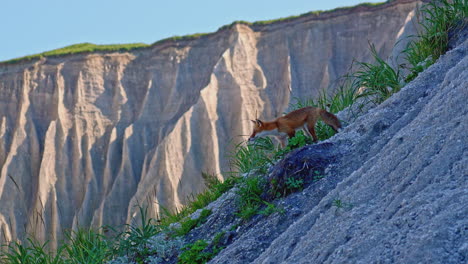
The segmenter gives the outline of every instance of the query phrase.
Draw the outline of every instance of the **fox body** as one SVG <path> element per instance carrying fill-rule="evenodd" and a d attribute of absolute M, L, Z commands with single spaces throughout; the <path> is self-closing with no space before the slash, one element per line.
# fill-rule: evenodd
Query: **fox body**
<path fill-rule="evenodd" d="M 307 135 L 312 136 L 314 141 L 318 141 L 315 131 L 315 124 L 320 118 L 325 123 L 330 126 L 336 131 L 342 127 L 340 122 L 334 114 L 330 113 L 323 109 L 314 107 L 305 107 L 291 112 L 270 122 L 262 121 L 258 119 L 254 120 L 251 120 L 254 124 L 253 132 L 249 139 L 249 141 L 254 139 L 255 137 L 268 136 L 276 136 L 280 141 L 283 147 L 287 144 L 288 137 L 291 138 L 295 136 L 296 131 L 301 129 L 305 131 Z"/>

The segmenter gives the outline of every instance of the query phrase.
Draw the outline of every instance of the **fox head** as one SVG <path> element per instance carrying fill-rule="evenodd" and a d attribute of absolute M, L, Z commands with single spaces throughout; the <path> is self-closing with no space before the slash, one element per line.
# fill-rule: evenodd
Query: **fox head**
<path fill-rule="evenodd" d="M 251 141 L 256 137 L 257 133 L 259 133 L 263 131 L 264 130 L 263 123 L 261 120 L 257 119 L 255 120 L 251 120 L 254 124 L 253 132 L 252 133 L 250 137 L 249 136 L 249 141 Z"/>

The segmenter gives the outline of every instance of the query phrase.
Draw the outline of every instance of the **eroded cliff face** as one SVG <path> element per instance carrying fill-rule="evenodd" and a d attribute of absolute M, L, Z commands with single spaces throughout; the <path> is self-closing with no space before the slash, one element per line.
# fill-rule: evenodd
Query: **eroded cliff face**
<path fill-rule="evenodd" d="M 316 95 L 347 71 L 353 59 L 370 60 L 368 41 L 375 44 L 378 51 L 385 56 L 390 54 L 397 40 L 412 30 L 411 20 L 417 1 L 402 0 L 375 7 L 361 7 L 301 17 L 297 19 L 260 26 L 236 25 L 197 39 L 161 43 L 148 48 L 126 53 L 100 53 L 66 56 L 0 66 L 0 241 L 22 238 L 27 232 L 42 240 L 56 241 L 61 238 L 62 229 L 72 229 L 82 226 L 120 225 L 130 222 L 138 210 L 137 205 L 150 205 L 150 216 L 155 216 L 162 206 L 173 209 L 182 205 L 190 194 L 200 192 L 205 186 L 201 175 L 203 171 L 220 175 L 230 169 L 226 157 L 233 144 L 245 138 L 251 128 L 248 121 L 257 115 L 266 119 L 273 118 L 286 110 L 293 97 L 307 98 Z"/>

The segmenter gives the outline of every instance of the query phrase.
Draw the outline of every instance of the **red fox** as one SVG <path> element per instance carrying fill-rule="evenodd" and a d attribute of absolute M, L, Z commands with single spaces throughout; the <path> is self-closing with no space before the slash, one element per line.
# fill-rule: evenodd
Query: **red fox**
<path fill-rule="evenodd" d="M 315 142 L 318 141 L 314 127 L 319 118 L 328 125 L 332 127 L 337 132 L 342 127 L 340 122 L 335 115 L 320 108 L 312 107 L 305 107 L 291 112 L 270 122 L 261 121 L 260 119 L 250 120 L 255 124 L 253 132 L 248 141 L 250 141 L 259 136 L 265 136 L 269 135 L 276 136 L 280 141 L 283 147 L 287 145 L 286 139 L 294 137 L 296 130 L 303 129 L 308 135 L 312 137 Z"/>

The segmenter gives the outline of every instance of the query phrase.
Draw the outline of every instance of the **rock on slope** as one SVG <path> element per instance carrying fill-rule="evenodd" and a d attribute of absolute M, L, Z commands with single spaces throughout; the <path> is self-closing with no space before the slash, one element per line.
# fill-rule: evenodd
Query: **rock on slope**
<path fill-rule="evenodd" d="M 82 226 L 120 225 L 129 221 L 135 214 L 137 204 L 146 203 L 151 205 L 153 217 L 161 204 L 169 208 L 180 206 L 189 195 L 205 188 L 200 171 L 217 173 L 228 169 L 225 156 L 232 139 L 236 141 L 251 130 L 248 120 L 258 114 L 265 118 L 270 118 L 285 111 L 292 97 L 312 97 L 347 70 L 353 58 L 369 61 L 368 41 L 374 43 L 381 54 L 388 55 L 397 39 L 412 29 L 410 21 L 418 1 L 400 0 L 377 6 L 367 6 L 338 10 L 317 15 L 312 14 L 294 19 L 266 25 L 236 25 L 196 39 L 163 42 L 146 49 L 123 53 L 98 53 L 64 56 L 0 66 L 0 240 L 21 237 L 26 233 L 34 234 L 39 240 L 57 240 L 62 230 Z"/>
<path fill-rule="evenodd" d="M 279 204 L 286 207 L 286 215 L 277 214 L 251 221 L 248 228 L 233 236 L 235 240 L 210 263 L 435 263 L 468 263 L 468 55 L 468 28 L 458 46 L 440 58 L 437 62 L 399 92 L 383 103 L 358 119 L 326 143 L 315 146 L 308 146 L 304 149 L 321 146 L 336 154 L 337 161 L 327 168 L 327 176 L 300 193 L 293 194 Z"/>

